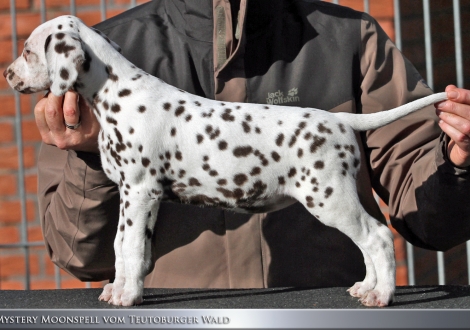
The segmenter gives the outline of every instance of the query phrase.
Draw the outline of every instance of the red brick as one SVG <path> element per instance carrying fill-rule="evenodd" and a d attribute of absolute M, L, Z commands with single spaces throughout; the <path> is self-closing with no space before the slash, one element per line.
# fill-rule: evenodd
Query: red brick
<path fill-rule="evenodd" d="M 29 8 L 29 0 L 15 0 L 15 4 L 17 9 L 25 9 Z M 0 10 L 9 10 L 10 8 L 10 0 L 0 0 Z"/>
<path fill-rule="evenodd" d="M 379 19 L 378 22 L 387 35 L 391 40 L 395 40 L 395 36 L 394 23 L 392 19 Z"/>
<path fill-rule="evenodd" d="M 15 280 L 13 280 L 7 279 L 9 280 L 4 280 L 0 281 L 0 290 L 23 290 L 25 289 L 24 284 L 24 282 Z"/>
<path fill-rule="evenodd" d="M 26 141 L 41 141 L 41 136 L 37 127 L 36 123 L 34 119 L 30 119 L 32 120 L 23 120 L 22 123 L 22 132 L 23 140 Z"/>
<path fill-rule="evenodd" d="M 115 0 L 114 3 L 116 4 L 125 5 L 129 5 L 130 0 Z M 142 4 L 150 1 L 148 0 L 136 0 L 137 4 Z"/>
<path fill-rule="evenodd" d="M 30 242 L 34 242 L 43 241 L 43 236 L 42 231 L 40 226 L 29 226 L 28 229 L 28 241 Z"/>
<path fill-rule="evenodd" d="M 15 195 L 17 192 L 17 180 L 15 175 L 0 175 L 0 196 L 8 196 Z"/>
<path fill-rule="evenodd" d="M 50 9 L 51 8 L 62 8 L 66 7 L 67 8 L 69 7 L 69 3 L 61 0 L 45 0 L 46 8 Z M 100 4 L 100 0 L 76 0 L 75 2 L 78 8 L 80 6 L 98 5 Z M 39 8 L 41 4 L 42 3 L 38 0 L 34 0 L 35 7 Z"/>
<path fill-rule="evenodd" d="M 15 255 L 13 256 L 6 256 L 0 257 L 0 278 L 3 278 L 13 276 L 25 276 L 25 260 L 23 255 Z M 30 263 L 30 275 L 36 275 L 39 273 L 39 269 L 38 256 L 36 255 L 30 255 L 29 259 Z"/>
<path fill-rule="evenodd" d="M 0 95 L 0 117 L 5 116 L 15 116 L 15 98 L 13 94 L 9 95 Z M 22 114 L 29 114 L 33 112 L 32 110 L 31 95 L 25 95 L 21 94 L 20 97 L 20 108 Z M 0 81 L 3 80 L 5 79 L 0 79 Z"/>
<path fill-rule="evenodd" d="M 17 243 L 20 241 L 20 237 L 19 228 L 16 226 L 7 226 L 5 227 L 0 227 L 0 244 L 10 244 Z"/>
<path fill-rule="evenodd" d="M 40 13 L 18 13 L 16 16 L 16 29 L 18 38 L 23 39 L 22 44 L 29 36 L 34 29 L 41 24 L 41 20 Z M 8 14 L 0 15 L 0 38 L 11 39 L 11 16 Z"/>
<path fill-rule="evenodd" d="M 12 52 L 12 44 L 11 40 L 0 40 L 0 63 L 10 64 L 11 63 L 13 59 Z"/>
<path fill-rule="evenodd" d="M 38 181 L 36 173 L 31 175 L 27 175 L 25 178 L 25 188 L 27 193 L 32 194 L 37 194 L 38 186 Z"/>
<path fill-rule="evenodd" d="M 39 290 L 56 289 L 56 287 L 55 280 L 51 279 L 49 280 L 37 280 L 31 281 L 31 289 L 34 290 Z"/>
<path fill-rule="evenodd" d="M 19 223 L 21 220 L 21 206 L 19 201 L 0 201 L 0 223 L 6 224 L 9 223 Z M 35 219 L 35 203 L 31 200 L 26 200 L 26 205 L 27 221 L 31 221 Z"/>
<path fill-rule="evenodd" d="M 72 278 L 70 279 L 62 280 L 61 283 L 61 288 L 64 289 L 84 288 L 86 288 L 86 283 L 81 281 L 77 279 Z"/>
<path fill-rule="evenodd" d="M 14 140 L 14 136 L 13 123 L 11 122 L 0 122 L 0 143 L 3 142 L 11 142 Z"/>
<path fill-rule="evenodd" d="M 396 270 L 396 285 L 401 286 L 409 285 L 408 284 L 408 274 L 407 267 L 403 266 L 399 266 Z"/>
<path fill-rule="evenodd" d="M 0 169 L 18 169 L 18 151 L 16 146 L 12 147 L 0 147 Z M 30 146 L 24 146 L 23 151 L 23 160 L 25 168 L 29 168 L 35 166 L 35 152 L 34 147 Z"/>
<path fill-rule="evenodd" d="M 395 260 L 400 261 L 405 261 L 406 259 L 406 243 L 404 239 L 400 236 L 398 235 L 394 237 L 395 256 Z"/>

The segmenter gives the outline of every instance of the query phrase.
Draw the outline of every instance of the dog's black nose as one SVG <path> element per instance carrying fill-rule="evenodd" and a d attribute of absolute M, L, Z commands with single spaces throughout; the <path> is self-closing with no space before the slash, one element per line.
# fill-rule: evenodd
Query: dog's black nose
<path fill-rule="evenodd" d="M 7 70 L 6 69 L 3 73 L 3 75 L 6 79 L 8 72 L 7 74 Z"/>

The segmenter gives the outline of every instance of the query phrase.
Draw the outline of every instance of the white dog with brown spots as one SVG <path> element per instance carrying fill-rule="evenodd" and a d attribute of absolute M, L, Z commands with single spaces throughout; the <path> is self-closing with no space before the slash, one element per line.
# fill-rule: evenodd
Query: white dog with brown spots
<path fill-rule="evenodd" d="M 330 113 L 322 110 L 255 104 L 219 102 L 193 95 L 173 87 L 135 67 L 120 54 L 117 46 L 98 31 L 89 28 L 74 16 L 63 16 L 47 22 L 35 29 L 25 44 L 23 54 L 3 73 L 9 84 L 20 93 L 31 93 L 48 90 L 59 97 L 69 90 L 76 90 L 89 103 L 101 125 L 99 144 L 103 169 L 119 187 L 121 198 L 119 225 L 114 245 L 116 257 L 116 274 L 114 283 L 106 285 L 99 299 L 115 305 L 128 306 L 143 303 L 143 278 L 151 268 L 150 242 L 160 203 L 169 200 L 225 208 L 240 212 L 269 212 L 299 201 L 314 216 L 328 226 L 335 227 L 352 239 L 362 251 L 366 267 L 366 279 L 353 285 L 348 291 L 366 306 L 385 306 L 393 301 L 395 286 L 395 269 L 393 239 L 389 228 L 367 214 L 358 200 L 355 180 L 360 164 L 360 156 L 354 132 L 378 128 L 423 107 L 446 99 L 445 93 L 435 94 L 392 110 L 371 114 Z"/>

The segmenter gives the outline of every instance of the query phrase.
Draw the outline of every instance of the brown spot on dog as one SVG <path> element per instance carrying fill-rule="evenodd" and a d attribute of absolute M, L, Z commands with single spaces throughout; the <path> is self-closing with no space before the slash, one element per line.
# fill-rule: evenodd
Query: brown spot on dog
<path fill-rule="evenodd" d="M 130 95 L 132 93 L 131 90 L 127 89 L 122 89 L 124 90 L 119 91 L 118 96 L 120 97 L 124 97 Z"/>
<path fill-rule="evenodd" d="M 284 136 L 281 132 L 277 137 L 275 143 L 276 141 L 276 145 L 280 147 L 280 145 L 281 147 L 284 139 Z"/>
<path fill-rule="evenodd" d="M 218 146 L 219 150 L 226 150 L 228 145 L 226 141 L 222 140 L 220 142 L 219 140 Z"/>
<path fill-rule="evenodd" d="M 250 173 L 251 176 L 259 175 L 261 172 L 261 168 L 259 167 L 253 167 L 251 172 Z"/>
<path fill-rule="evenodd" d="M 237 157 L 246 157 L 252 153 L 253 151 L 252 147 L 250 146 L 238 146 L 240 147 L 236 147 L 233 151 L 234 156 Z"/>
<path fill-rule="evenodd" d="M 217 184 L 222 186 L 227 184 L 227 180 L 225 179 L 219 179 L 217 182 Z"/>
<path fill-rule="evenodd" d="M 234 121 L 235 119 L 235 118 L 232 114 L 231 116 L 231 112 L 232 110 L 230 109 L 226 109 L 224 113 L 221 116 L 222 119 L 226 121 Z"/>
<path fill-rule="evenodd" d="M 141 163 L 142 161 L 142 165 L 145 167 L 148 167 L 150 163 L 150 160 L 147 158 L 143 157 Z"/>
<path fill-rule="evenodd" d="M 271 154 L 271 156 L 273 159 L 274 160 L 277 162 L 279 162 L 280 158 L 281 158 L 279 154 L 277 152 L 273 151 Z"/>
<path fill-rule="evenodd" d="M 292 167 L 289 171 L 288 173 L 288 177 L 291 178 L 296 175 L 297 171 L 296 172 L 296 168 Z"/>
<path fill-rule="evenodd" d="M 323 169 L 324 167 L 324 162 L 319 160 L 320 161 L 316 161 L 314 164 L 314 168 L 317 169 Z"/>
<path fill-rule="evenodd" d="M 248 123 L 244 121 L 243 123 L 242 121 L 242 126 L 245 133 L 250 133 L 251 129 L 251 128 Z"/>
<path fill-rule="evenodd" d="M 185 109 L 183 106 L 179 106 L 175 111 L 175 116 L 178 117 L 182 114 L 184 113 Z"/>
<path fill-rule="evenodd" d="M 236 174 L 233 179 L 234 183 L 239 186 L 242 186 L 247 180 L 248 182 L 248 177 L 244 174 Z"/>
<path fill-rule="evenodd" d="M 327 140 L 323 137 L 320 137 L 315 135 L 313 138 L 314 140 L 310 147 L 310 149 L 311 153 L 315 153 L 326 141 Z"/>
<path fill-rule="evenodd" d="M 319 132 L 322 133 L 332 134 L 332 131 L 322 123 L 319 123 L 317 127 Z"/>
<path fill-rule="evenodd" d="M 163 108 L 165 111 L 169 111 L 171 108 L 171 104 L 167 102 L 163 104 Z"/>
<path fill-rule="evenodd" d="M 333 188 L 331 187 L 327 187 L 325 190 L 325 198 L 329 198 L 332 194 L 333 192 Z"/>
<path fill-rule="evenodd" d="M 119 112 L 121 109 L 120 105 L 118 104 L 113 104 L 111 107 L 111 111 L 115 113 Z"/>
<path fill-rule="evenodd" d="M 189 186 L 201 186 L 201 184 L 196 178 L 192 177 L 193 178 L 190 178 L 188 182 L 189 184 Z"/>
<path fill-rule="evenodd" d="M 63 68 L 61 68 L 60 73 L 60 77 L 65 80 L 68 80 L 69 78 L 69 71 L 67 69 Z"/>

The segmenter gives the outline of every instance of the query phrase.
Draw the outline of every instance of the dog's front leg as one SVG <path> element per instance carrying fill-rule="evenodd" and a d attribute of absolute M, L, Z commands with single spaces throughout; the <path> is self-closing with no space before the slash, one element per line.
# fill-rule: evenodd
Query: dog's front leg
<path fill-rule="evenodd" d="M 125 206 L 126 204 L 121 197 L 120 206 L 120 216 L 119 223 L 117 231 L 114 242 L 115 260 L 115 278 L 113 282 L 106 285 L 103 291 L 99 297 L 99 301 L 106 301 L 112 304 L 116 305 L 120 305 L 120 300 L 124 286 L 125 282 L 125 265 L 123 257 L 123 253 L 122 249 L 124 238 L 124 231 L 126 227 L 125 220 Z"/>
<path fill-rule="evenodd" d="M 159 199 L 150 197 L 141 191 L 130 192 L 126 190 L 120 195 L 123 196 L 118 230 L 115 241 L 116 267 L 116 275 L 114 283 L 112 285 L 112 295 L 108 302 L 115 305 L 129 306 L 143 303 L 143 285 L 145 277 L 152 267 L 151 260 L 151 240 L 159 206 Z M 104 297 L 110 290 L 105 287 L 102 296 Z"/>

